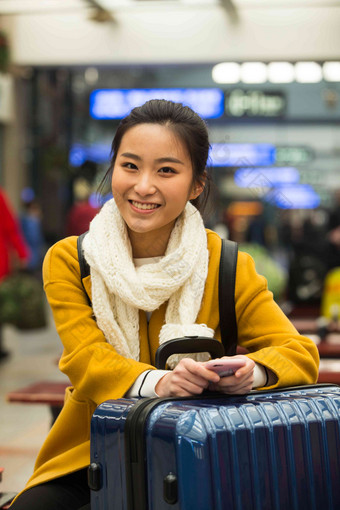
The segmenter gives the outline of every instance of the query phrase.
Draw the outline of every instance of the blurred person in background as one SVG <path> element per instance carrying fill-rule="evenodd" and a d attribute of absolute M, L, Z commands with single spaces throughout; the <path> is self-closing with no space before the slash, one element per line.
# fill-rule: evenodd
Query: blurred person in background
<path fill-rule="evenodd" d="M 99 211 L 99 208 L 92 205 L 90 199 L 91 191 L 91 185 L 85 178 L 81 177 L 74 181 L 73 190 L 75 201 L 68 214 L 66 225 L 66 236 L 76 235 L 80 235 L 88 230 L 90 222 Z"/>
<path fill-rule="evenodd" d="M 25 267 L 29 258 L 29 250 L 20 231 L 20 227 L 9 203 L 9 201 L 3 189 L 0 188 L 0 261 L 0 286 L 2 280 L 11 273 L 12 263 L 13 252 L 19 260 L 19 264 L 21 267 Z M 0 360 L 8 356 L 8 352 L 2 348 L 2 338 L 1 323 L 0 326 Z"/>
<path fill-rule="evenodd" d="M 23 211 L 20 217 L 20 224 L 26 242 L 30 250 L 30 256 L 27 263 L 26 269 L 33 274 L 40 278 L 41 276 L 41 271 L 42 261 L 44 254 L 44 238 L 42 230 L 42 224 L 41 219 L 42 215 L 40 206 L 36 199 L 34 191 L 30 188 L 24 188 L 22 191 L 21 196 L 23 207 Z"/>

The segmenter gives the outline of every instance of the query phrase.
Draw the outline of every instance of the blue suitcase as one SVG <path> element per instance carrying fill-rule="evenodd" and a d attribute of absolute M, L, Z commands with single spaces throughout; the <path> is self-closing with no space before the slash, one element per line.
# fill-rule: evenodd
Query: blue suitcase
<path fill-rule="evenodd" d="M 91 464 L 89 468 L 89 480 L 92 510 L 331 510 L 340 509 L 340 386 L 317 385 L 264 392 L 253 392 L 248 395 L 236 397 L 210 393 L 194 398 L 121 399 L 102 403 L 94 413 L 91 424 Z M 216 341 L 195 338 L 191 343 L 169 341 L 157 350 L 155 366 L 162 369 L 168 356 L 176 352 L 210 351 L 213 357 L 235 354 L 237 340 L 237 327 L 235 315 L 234 286 L 237 255 L 237 246 L 232 243 L 224 243 L 222 247 L 219 291 L 222 344 Z"/>
<path fill-rule="evenodd" d="M 333 385 L 314 385 L 273 391 L 253 392 L 245 396 L 205 395 L 194 398 L 122 399 L 106 402 L 99 406 L 93 416 L 91 426 L 91 465 L 89 469 L 89 479 L 91 490 L 91 509 L 96 510 L 161 510 L 165 509 L 196 510 L 334 510 L 340 508 L 340 387 Z"/>

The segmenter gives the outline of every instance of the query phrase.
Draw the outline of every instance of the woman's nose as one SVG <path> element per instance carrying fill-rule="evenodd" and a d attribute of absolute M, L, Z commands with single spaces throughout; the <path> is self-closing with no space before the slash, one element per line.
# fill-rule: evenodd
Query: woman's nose
<path fill-rule="evenodd" d="M 141 196 L 145 196 L 154 194 L 156 192 L 156 188 L 154 184 L 152 175 L 143 172 L 139 175 L 134 187 L 135 192 L 139 194 Z"/>

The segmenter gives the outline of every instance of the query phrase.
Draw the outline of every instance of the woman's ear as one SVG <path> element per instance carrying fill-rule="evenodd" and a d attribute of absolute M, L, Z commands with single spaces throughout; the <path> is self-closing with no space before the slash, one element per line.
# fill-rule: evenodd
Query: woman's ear
<path fill-rule="evenodd" d="M 203 191 L 205 186 L 206 178 L 206 171 L 205 171 L 200 181 L 195 181 L 194 185 L 193 185 L 189 199 L 189 200 L 193 200 L 197 198 Z"/>
<path fill-rule="evenodd" d="M 197 198 L 203 191 L 204 189 L 204 185 L 197 183 L 193 188 L 191 193 L 189 197 L 189 200 L 193 200 Z"/>

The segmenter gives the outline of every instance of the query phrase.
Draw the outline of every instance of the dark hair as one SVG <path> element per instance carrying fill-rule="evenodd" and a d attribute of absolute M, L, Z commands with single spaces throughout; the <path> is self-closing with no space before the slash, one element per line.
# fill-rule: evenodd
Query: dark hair
<path fill-rule="evenodd" d="M 113 140 L 111 148 L 111 159 L 110 166 L 103 179 L 99 187 L 100 192 L 104 189 L 106 181 L 111 176 L 121 142 L 123 137 L 129 129 L 140 124 L 156 124 L 163 125 L 171 129 L 174 133 L 185 145 L 188 151 L 193 167 L 193 177 L 195 182 L 200 183 L 205 183 L 204 189 L 200 196 L 191 201 L 202 214 L 207 206 L 211 188 L 211 178 L 206 169 L 210 146 L 208 136 L 207 126 L 200 116 L 187 106 L 167 100 L 159 100 L 155 99 L 147 102 L 142 106 L 134 108 L 127 117 L 122 120 L 119 125 Z"/>

